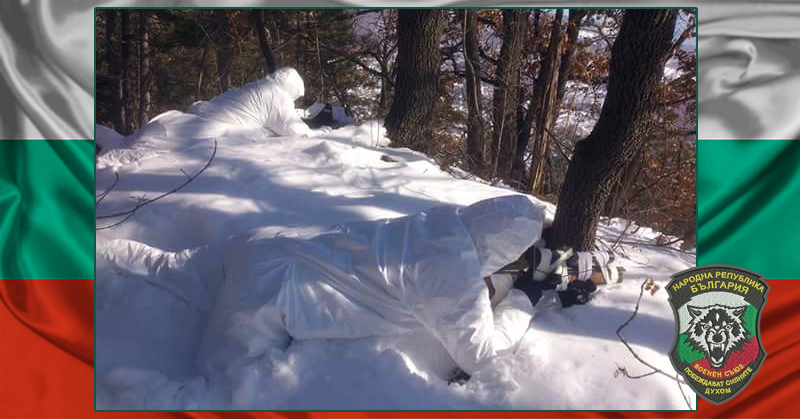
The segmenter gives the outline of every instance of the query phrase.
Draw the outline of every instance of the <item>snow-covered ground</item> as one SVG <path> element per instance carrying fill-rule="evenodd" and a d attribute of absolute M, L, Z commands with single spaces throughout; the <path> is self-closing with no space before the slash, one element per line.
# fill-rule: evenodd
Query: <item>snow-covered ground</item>
<path fill-rule="evenodd" d="M 463 385 L 448 385 L 447 378 L 455 365 L 436 338 L 422 331 L 405 335 L 347 340 L 294 341 L 287 351 L 276 354 L 271 367 L 254 367 L 244 378 L 252 383 L 231 396 L 227 384 L 200 376 L 194 363 L 207 320 L 210 295 L 201 295 L 149 280 L 147 272 L 129 272 L 109 262 L 114 253 L 107 245 L 113 239 L 132 239 L 163 250 L 175 251 L 219 242 L 230 235 L 258 227 L 271 226 L 279 230 L 300 227 L 323 227 L 346 221 L 379 219 L 415 213 L 443 203 L 467 204 L 513 192 L 475 181 L 456 178 L 424 155 L 405 149 L 384 148 L 385 140 L 376 123 L 338 129 L 318 138 L 283 137 L 267 138 L 264 132 L 254 129 L 213 132 L 219 146 L 210 168 L 183 189 L 141 209 L 121 226 L 97 232 L 96 329 L 96 400 L 98 409 L 394 410 L 667 410 L 688 408 L 676 383 L 658 374 L 636 381 L 614 376 L 621 365 L 632 375 L 648 372 L 618 340 L 614 330 L 631 315 L 643 279 L 653 277 L 662 287 L 673 273 L 695 265 L 695 254 L 654 245 L 659 233 L 642 227 L 623 244 L 622 266 L 627 267 L 625 282 L 603 288 L 589 305 L 563 309 L 542 303 L 515 355 L 495 359 L 493 368 L 484 369 Z M 138 139 L 138 150 L 112 150 L 98 159 L 97 194 L 113 183 L 115 170 L 121 179 L 97 207 L 98 216 L 128 209 L 142 196 L 152 198 L 178 186 L 204 165 L 212 153 L 213 141 L 194 134 L 173 137 L 167 142 L 158 136 Z M 666 371 L 673 371 L 667 356 L 676 328 L 664 289 L 643 298 L 639 315 L 623 333 L 640 357 Z M 599 238 L 608 244 L 614 241 L 626 222 L 612 219 L 600 227 Z M 118 220 L 98 220 L 99 228 Z M 548 204 L 548 219 L 552 219 L 555 207 Z"/>

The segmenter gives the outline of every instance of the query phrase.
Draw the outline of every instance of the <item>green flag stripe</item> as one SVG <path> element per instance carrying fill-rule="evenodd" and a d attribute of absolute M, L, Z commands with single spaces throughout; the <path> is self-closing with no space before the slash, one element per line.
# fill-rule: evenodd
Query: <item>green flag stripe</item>
<path fill-rule="evenodd" d="M 697 188 L 698 210 L 698 265 L 721 264 L 740 266 L 759 273 L 770 279 L 791 279 L 800 277 L 800 258 L 796 258 L 796 250 L 800 244 L 800 178 L 800 141 L 740 140 L 699 140 L 698 145 L 698 173 Z"/>
<path fill-rule="evenodd" d="M 0 279 L 93 279 L 94 273 L 94 140 L 1 140 L 0 145 Z"/>

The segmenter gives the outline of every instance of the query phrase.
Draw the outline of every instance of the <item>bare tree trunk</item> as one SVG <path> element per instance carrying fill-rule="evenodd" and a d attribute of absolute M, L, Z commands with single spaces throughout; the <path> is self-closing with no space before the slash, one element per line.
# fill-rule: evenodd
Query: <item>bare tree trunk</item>
<path fill-rule="evenodd" d="M 378 62 L 381 68 L 381 85 L 380 94 L 377 112 L 377 116 L 380 118 L 385 116 L 387 110 L 391 87 L 389 69 L 388 71 L 388 66 L 383 59 L 379 59 Z"/>
<path fill-rule="evenodd" d="M 139 127 L 143 126 L 147 120 L 147 115 L 150 104 L 150 93 L 149 89 L 150 79 L 149 35 L 148 30 L 148 15 L 149 11 L 145 10 L 139 10 L 139 55 L 139 104 L 138 121 Z"/>
<path fill-rule="evenodd" d="M 597 225 L 604 205 L 608 199 L 612 187 L 620 178 L 638 155 L 651 128 L 653 114 L 658 102 L 658 88 L 663 76 L 664 66 L 669 56 L 678 10 L 648 9 L 626 10 L 619 34 L 612 48 L 607 95 L 599 119 L 589 136 L 577 143 L 561 190 L 556 214 L 548 244 L 552 246 L 569 246 L 577 250 L 591 249 L 594 244 Z"/>
<path fill-rule="evenodd" d="M 575 48 L 580 28 L 581 21 L 588 12 L 584 9 L 570 9 L 568 24 L 566 32 L 567 34 L 566 38 L 567 42 L 561 57 L 561 61 L 558 76 L 558 89 L 557 104 L 561 104 L 569 74 L 569 68 Z"/>
<path fill-rule="evenodd" d="M 251 11 L 254 22 L 255 29 L 263 57 L 265 61 L 265 74 L 271 74 L 276 70 L 276 66 L 273 54 L 266 36 L 266 28 L 264 22 L 263 9 L 254 9 Z"/>
<path fill-rule="evenodd" d="M 284 63 L 286 62 L 286 57 L 285 52 L 288 48 L 284 45 L 290 41 L 283 38 L 282 33 L 286 33 L 289 29 L 286 16 L 284 10 L 268 9 L 263 11 L 263 14 L 266 19 L 265 21 L 270 23 L 271 29 L 268 40 L 272 45 L 276 46 L 277 62 Z"/>
<path fill-rule="evenodd" d="M 493 108 L 493 119 L 494 125 L 492 145 L 492 177 L 499 177 L 505 180 L 509 180 L 512 165 L 516 148 L 516 141 L 518 130 L 516 113 L 519 102 L 518 91 L 523 39 L 527 26 L 529 11 L 517 9 L 503 9 L 503 39 L 495 77 L 498 86 L 494 89 Z"/>
<path fill-rule="evenodd" d="M 533 24 L 531 33 L 533 38 L 537 38 L 539 35 L 540 26 L 541 18 L 541 9 L 535 9 L 533 13 Z M 538 60 L 539 56 L 538 51 L 534 51 L 534 60 Z"/>
<path fill-rule="evenodd" d="M 518 130 L 515 142 L 514 158 L 511 168 L 511 179 L 514 186 L 519 189 L 523 189 L 527 187 L 527 180 L 525 162 L 525 155 L 530 137 L 532 122 L 532 116 L 529 122 L 527 116 L 532 113 L 526 110 L 523 105 L 525 94 L 525 89 L 520 85 L 519 94 L 520 102 L 517 111 L 517 122 Z"/>
<path fill-rule="evenodd" d="M 107 57 L 110 72 L 112 88 L 111 101 L 111 121 L 116 131 L 123 133 L 125 128 L 124 123 L 122 104 L 122 72 L 118 54 L 115 52 L 116 46 L 113 40 L 116 33 L 116 26 L 117 10 L 106 9 L 106 29 Z"/>
<path fill-rule="evenodd" d="M 319 96 L 322 102 L 327 102 L 327 93 L 325 87 L 325 70 L 323 67 L 319 44 L 319 27 L 318 29 L 319 21 L 318 16 L 315 12 L 310 12 L 314 19 L 313 31 L 314 35 L 317 66 L 317 75 L 320 81 L 319 88 Z"/>
<path fill-rule="evenodd" d="M 127 135 L 133 132 L 134 126 L 134 108 L 131 93 L 131 78 L 129 75 L 131 36 L 130 31 L 130 15 L 131 11 L 124 9 L 120 11 L 121 15 L 121 42 L 120 59 L 122 88 L 123 128 L 122 133 Z"/>
<path fill-rule="evenodd" d="M 628 168 L 623 172 L 618 181 L 611 185 L 609 198 L 606 202 L 603 209 L 604 213 L 613 217 L 622 215 L 622 210 L 629 201 L 632 187 L 639 179 L 642 173 L 644 156 L 644 149 L 642 149 Z"/>
<path fill-rule="evenodd" d="M 470 166 L 474 169 L 480 170 L 484 168 L 486 157 L 484 130 L 481 101 L 482 100 L 481 89 L 479 51 L 478 36 L 477 13 L 475 9 L 465 10 L 464 29 L 464 42 L 466 85 L 467 117 L 468 124 L 467 129 L 467 153 L 470 159 Z"/>
<path fill-rule="evenodd" d="M 308 59 L 303 47 L 303 37 L 299 36 L 295 36 L 294 49 L 294 57 L 298 64 L 300 73 L 305 74 L 308 68 L 307 63 Z M 294 24 L 294 29 L 296 34 L 302 33 L 304 29 L 302 19 L 295 19 Z"/>
<path fill-rule="evenodd" d="M 204 81 L 206 70 L 206 65 L 208 56 L 209 48 L 209 42 L 206 42 L 203 47 L 203 52 L 201 56 L 195 91 L 195 96 L 199 97 L 201 93 Z"/>
<path fill-rule="evenodd" d="M 226 10 L 215 9 L 214 14 L 216 25 L 215 36 L 217 64 L 219 88 L 219 93 L 226 91 L 231 86 L 230 69 L 230 63 L 232 55 L 232 39 L 230 31 L 230 22 Z"/>
<path fill-rule="evenodd" d="M 516 140 L 516 146 L 511 171 L 511 176 L 513 184 L 526 187 L 528 183 L 527 171 L 525 165 L 525 155 L 531 135 L 535 113 L 534 105 L 537 99 L 533 96 L 528 103 L 527 111 L 523 105 L 524 90 L 520 85 L 520 98 L 518 110 L 518 132 Z M 540 37 L 540 32 L 541 10 L 535 9 L 533 15 L 533 24 L 531 32 L 531 38 L 532 42 Z M 531 47 L 533 55 L 533 60 L 537 62 L 541 61 L 539 51 Z"/>
<path fill-rule="evenodd" d="M 332 75 L 332 79 L 331 88 L 333 91 L 336 98 L 345 110 L 348 113 L 353 114 L 348 98 L 342 87 L 338 79 L 338 78 L 335 66 Z"/>
<path fill-rule="evenodd" d="M 392 104 L 385 123 L 388 135 L 391 139 L 394 146 L 404 146 L 424 152 L 431 148 L 433 133 L 434 112 L 437 96 L 439 79 L 441 26 L 439 22 L 442 10 L 430 9 L 401 9 L 399 13 L 398 26 L 398 48 L 395 92 Z"/>
<path fill-rule="evenodd" d="M 558 72 L 560 66 L 561 26 L 561 20 L 563 16 L 563 9 L 559 9 L 556 13 L 551 32 L 548 49 L 542 64 L 541 70 L 533 88 L 533 98 L 531 102 L 531 109 L 535 111 L 535 128 L 531 152 L 532 156 L 529 185 L 531 193 L 536 194 L 541 193 L 545 178 L 545 172 L 551 135 L 558 112 L 557 91 L 559 77 Z"/>

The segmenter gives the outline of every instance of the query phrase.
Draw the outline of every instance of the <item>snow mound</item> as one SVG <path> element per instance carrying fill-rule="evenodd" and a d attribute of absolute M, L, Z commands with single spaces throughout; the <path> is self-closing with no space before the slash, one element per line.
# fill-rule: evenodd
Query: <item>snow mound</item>
<path fill-rule="evenodd" d="M 325 138 L 345 141 L 349 141 L 356 145 L 360 145 L 370 147 L 384 147 L 389 145 L 390 141 L 386 135 L 386 131 L 383 125 L 383 121 L 377 120 L 370 120 L 358 125 L 352 125 L 339 128 L 326 135 Z"/>
<path fill-rule="evenodd" d="M 104 150 L 110 150 L 125 147 L 124 137 L 112 129 L 100 124 L 96 125 L 96 143 Z"/>
<path fill-rule="evenodd" d="M 625 283 L 605 287 L 589 305 L 565 309 L 540 309 L 515 354 L 494 359 L 492 367 L 483 369 L 464 385 L 448 385 L 447 378 L 456 365 L 436 338 L 424 331 L 379 337 L 294 341 L 287 350 L 276 352 L 239 372 L 236 385 L 202 375 L 195 364 L 221 275 L 199 255 L 191 268 L 201 280 L 179 277 L 170 282 L 155 281 L 156 270 L 185 269 L 188 248 L 203 253 L 232 235 L 259 228 L 277 236 L 289 231 L 316 231 L 339 223 L 405 216 L 444 204 L 468 205 L 485 199 L 509 194 L 509 190 L 454 177 L 425 155 L 405 149 L 390 149 L 379 121 L 337 129 L 315 137 L 277 136 L 264 129 L 224 124 L 194 115 L 174 111 L 154 119 L 149 126 L 125 140 L 131 149 L 117 149 L 99 157 L 96 178 L 98 195 L 120 178 L 97 208 L 98 216 L 128 210 L 141 198 L 153 198 L 176 188 L 208 162 L 216 143 L 216 155 L 207 170 L 185 187 L 137 210 L 135 215 L 117 227 L 97 231 L 96 400 L 98 409 L 339 410 L 544 410 L 557 409 L 660 410 L 687 409 L 677 383 L 658 374 L 638 381 L 614 377 L 617 366 L 624 365 L 632 375 L 647 372 L 616 338 L 615 329 L 629 316 L 639 294 L 639 283 L 650 276 L 663 286 L 673 273 L 695 265 L 695 254 L 655 244 L 658 232 L 642 228 L 635 232 L 636 245 L 623 244 L 619 262 L 627 269 Z M 639 315 L 625 331 L 626 338 L 639 355 L 661 369 L 672 370 L 667 356 L 676 326 L 664 290 L 643 299 Z M 623 225 L 621 220 L 608 220 L 597 232 L 601 241 L 612 244 Z M 158 265 L 141 266 L 134 262 L 144 248 L 160 254 Z M 98 228 L 120 219 L 98 220 Z M 555 206 L 546 203 L 549 219 Z"/>

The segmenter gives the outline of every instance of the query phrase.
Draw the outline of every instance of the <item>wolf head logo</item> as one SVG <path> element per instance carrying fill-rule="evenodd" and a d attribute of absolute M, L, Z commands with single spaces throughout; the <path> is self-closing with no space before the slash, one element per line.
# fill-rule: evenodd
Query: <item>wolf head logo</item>
<path fill-rule="evenodd" d="M 740 349 L 746 338 L 746 332 L 741 318 L 746 310 L 746 306 L 731 307 L 716 304 L 704 307 L 687 306 L 688 310 L 692 318 L 685 332 L 694 347 L 703 351 L 712 367 L 716 369 L 722 368 L 731 352 Z"/>

